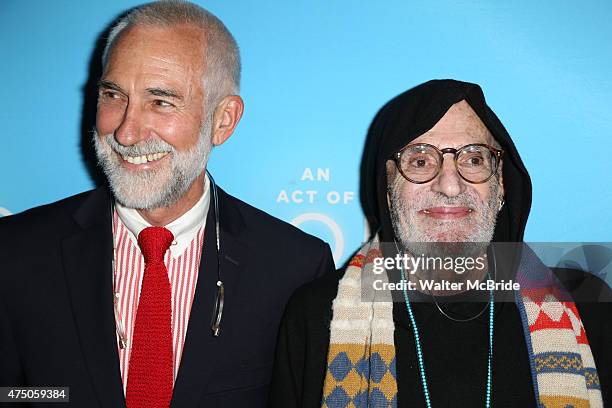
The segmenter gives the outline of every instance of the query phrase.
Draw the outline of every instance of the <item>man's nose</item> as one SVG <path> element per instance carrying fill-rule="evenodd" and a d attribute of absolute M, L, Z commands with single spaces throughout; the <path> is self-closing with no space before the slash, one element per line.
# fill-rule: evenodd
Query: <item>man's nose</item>
<path fill-rule="evenodd" d="M 121 144 L 125 146 L 129 146 L 134 145 L 146 138 L 146 128 L 144 122 L 144 114 L 138 105 L 134 103 L 128 103 L 121 122 L 114 132 L 115 139 Z"/>
<path fill-rule="evenodd" d="M 439 192 L 449 197 L 453 197 L 462 193 L 466 187 L 464 182 L 457 170 L 454 161 L 454 156 L 450 154 L 445 154 L 443 164 L 437 177 L 433 180 L 432 189 L 434 191 Z"/>

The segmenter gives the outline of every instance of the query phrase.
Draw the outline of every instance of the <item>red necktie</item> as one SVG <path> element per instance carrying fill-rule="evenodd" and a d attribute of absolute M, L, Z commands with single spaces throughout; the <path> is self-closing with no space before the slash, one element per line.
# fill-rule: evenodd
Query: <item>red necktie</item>
<path fill-rule="evenodd" d="M 173 385 L 173 357 L 171 323 L 171 291 L 167 269 L 164 263 L 164 255 L 174 239 L 173 234 L 164 227 L 148 227 L 141 231 L 138 237 L 138 242 L 145 261 L 145 266 L 135 323 L 131 353 L 130 354 L 126 400 L 127 408 L 168 408 L 171 400 Z"/>

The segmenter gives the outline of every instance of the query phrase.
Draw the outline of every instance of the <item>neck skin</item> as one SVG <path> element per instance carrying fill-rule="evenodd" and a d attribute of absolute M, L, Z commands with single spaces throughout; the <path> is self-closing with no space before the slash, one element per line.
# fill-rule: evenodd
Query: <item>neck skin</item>
<path fill-rule="evenodd" d="M 461 274 L 456 273 L 454 270 L 440 269 L 425 269 L 419 268 L 413 273 L 408 273 L 408 281 L 415 283 L 417 291 L 426 294 L 431 294 L 437 296 L 450 296 L 466 292 L 467 281 L 481 281 L 487 276 L 488 270 L 488 263 L 485 262 L 485 267 L 482 269 L 475 268 L 471 270 L 467 270 Z M 463 283 L 461 286 L 462 290 L 428 290 L 420 287 L 419 281 L 429 281 L 427 280 L 436 282 Z M 477 256 L 481 257 L 487 253 L 485 252 Z"/>
<path fill-rule="evenodd" d="M 179 218 L 194 206 L 202 196 L 204 191 L 205 171 L 203 171 L 194 181 L 187 191 L 180 199 L 170 206 L 148 209 L 137 209 L 138 213 L 149 223 L 154 226 L 164 226 Z"/>

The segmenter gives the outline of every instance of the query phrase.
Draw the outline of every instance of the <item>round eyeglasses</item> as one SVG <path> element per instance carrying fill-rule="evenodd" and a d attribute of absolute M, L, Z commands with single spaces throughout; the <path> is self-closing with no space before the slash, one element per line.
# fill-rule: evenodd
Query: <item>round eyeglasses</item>
<path fill-rule="evenodd" d="M 461 178 L 470 183 L 479 184 L 488 181 L 497 171 L 503 152 L 487 144 L 470 144 L 457 149 L 449 148 L 439 149 L 431 144 L 421 143 L 407 146 L 393 155 L 393 159 L 402 176 L 412 183 L 421 184 L 426 183 L 436 178 L 442 167 L 445 154 L 453 154 L 456 169 Z"/>

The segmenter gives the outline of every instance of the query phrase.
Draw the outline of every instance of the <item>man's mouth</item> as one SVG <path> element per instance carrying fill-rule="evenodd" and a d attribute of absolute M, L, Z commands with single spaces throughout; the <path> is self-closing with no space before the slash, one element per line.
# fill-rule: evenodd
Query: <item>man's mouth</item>
<path fill-rule="evenodd" d="M 137 156 L 121 155 L 122 158 L 129 163 L 138 165 L 147 163 L 157 161 L 161 159 L 166 156 L 170 152 L 158 152 L 160 153 L 155 153 L 144 155 Z"/>
<path fill-rule="evenodd" d="M 437 219 L 454 219 L 466 217 L 474 211 L 471 207 L 457 206 L 443 206 L 441 207 L 432 207 L 423 209 L 418 211 L 419 214 L 429 217 Z"/>

